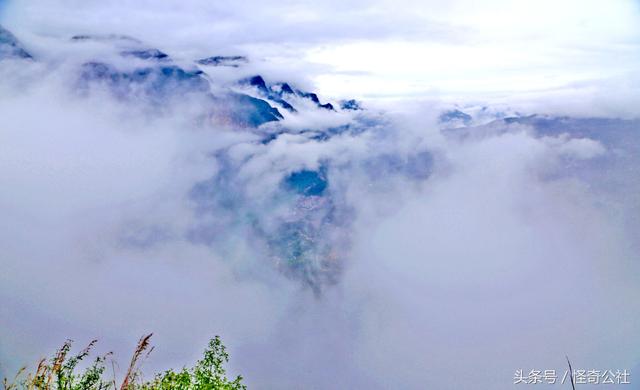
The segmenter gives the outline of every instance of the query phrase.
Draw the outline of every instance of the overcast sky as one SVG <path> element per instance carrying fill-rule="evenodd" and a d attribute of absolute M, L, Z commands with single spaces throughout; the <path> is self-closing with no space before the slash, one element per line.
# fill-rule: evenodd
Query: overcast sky
<path fill-rule="evenodd" d="M 459 0 L 446 2 L 427 0 L 281 1 L 268 3 L 252 0 L 235 3 L 199 0 L 187 1 L 169 0 L 132 2 L 115 0 L 89 2 L 74 0 L 45 0 L 28 2 L 6 1 L 1 21 L 26 39 L 31 35 L 66 36 L 73 34 L 94 32 L 130 34 L 185 58 L 234 53 L 248 54 L 256 61 L 266 60 L 271 66 L 309 79 L 323 95 L 335 97 L 387 98 L 432 97 L 470 100 L 573 91 L 593 95 L 595 87 L 600 95 L 618 94 L 630 85 L 637 85 L 640 56 L 640 2 L 629 0 L 602 1 L 592 0 L 485 1 Z"/>

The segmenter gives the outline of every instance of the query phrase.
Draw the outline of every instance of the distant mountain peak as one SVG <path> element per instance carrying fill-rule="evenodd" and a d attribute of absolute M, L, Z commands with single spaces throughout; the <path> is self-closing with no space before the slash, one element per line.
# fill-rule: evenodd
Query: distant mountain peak
<path fill-rule="evenodd" d="M 362 107 L 360 103 L 354 99 L 350 99 L 348 100 L 344 100 L 340 101 L 340 108 L 343 110 L 362 110 Z"/>
<path fill-rule="evenodd" d="M 205 58 L 196 61 L 199 65 L 218 66 L 234 67 L 236 68 L 240 66 L 249 62 L 247 58 L 248 57 L 236 55 L 232 56 L 222 56 L 219 55 Z"/>
<path fill-rule="evenodd" d="M 0 60 L 7 58 L 12 58 L 33 59 L 33 56 L 24 49 L 21 44 L 17 39 L 11 32 L 0 26 Z"/>
<path fill-rule="evenodd" d="M 119 53 L 123 56 L 129 56 L 145 60 L 168 60 L 169 56 L 165 53 L 157 49 L 150 49 L 126 50 Z"/>
<path fill-rule="evenodd" d="M 283 98 L 289 98 L 289 96 L 297 96 L 295 97 L 311 100 L 319 108 L 335 111 L 334 105 L 330 103 L 326 103 L 322 104 L 317 94 L 312 92 L 303 91 L 292 87 L 288 82 L 280 82 L 272 84 L 268 84 L 261 75 L 256 75 L 240 80 L 239 84 L 255 87 L 260 94 L 268 99 L 277 103 L 286 109 L 292 112 L 296 112 L 295 108 L 287 101 Z"/>
<path fill-rule="evenodd" d="M 122 41 L 136 43 L 143 43 L 135 38 L 126 35 L 116 34 L 82 34 L 80 35 L 75 35 L 71 37 L 72 42 L 73 41 Z"/>
<path fill-rule="evenodd" d="M 458 109 L 453 109 L 442 113 L 439 117 L 439 121 L 442 123 L 448 123 L 453 122 L 458 123 L 465 125 L 469 125 L 473 120 L 472 116 Z"/>
<path fill-rule="evenodd" d="M 271 86 L 271 90 L 276 93 L 281 95 L 284 94 L 294 94 L 294 91 L 288 83 L 284 82 L 280 83 L 276 83 Z"/>

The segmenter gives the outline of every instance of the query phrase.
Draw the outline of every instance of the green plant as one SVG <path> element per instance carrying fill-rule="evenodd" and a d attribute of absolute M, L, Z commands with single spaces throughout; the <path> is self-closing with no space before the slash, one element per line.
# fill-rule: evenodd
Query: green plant
<path fill-rule="evenodd" d="M 241 375 L 232 380 L 227 378 L 224 364 L 228 362 L 229 356 L 219 336 L 212 338 L 204 352 L 204 356 L 191 368 L 183 367 L 180 371 L 169 370 L 155 375 L 151 381 L 143 381 L 139 363 L 151 353 L 150 342 L 151 334 L 141 337 L 131 359 L 129 366 L 120 386 L 118 386 L 115 377 L 111 379 L 105 379 L 106 361 L 111 354 L 96 357 L 91 365 L 82 372 L 78 372 L 77 367 L 80 362 L 89 356 L 97 341 L 93 341 L 78 354 L 68 357 L 73 343 L 68 339 L 51 359 L 42 359 L 37 366 L 35 372 L 24 375 L 26 368 L 21 368 L 11 383 L 6 377 L 3 382 L 5 390 L 166 390 L 245 390 L 246 386 L 242 382 Z"/>

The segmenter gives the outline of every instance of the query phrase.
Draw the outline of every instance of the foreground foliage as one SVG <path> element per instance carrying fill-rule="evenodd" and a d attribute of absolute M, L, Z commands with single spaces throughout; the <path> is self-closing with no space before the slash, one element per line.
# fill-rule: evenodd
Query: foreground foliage
<path fill-rule="evenodd" d="M 4 390 L 99 390 L 178 390 L 246 390 L 246 386 L 242 384 L 242 377 L 238 376 L 233 380 L 227 379 L 224 364 L 228 362 L 229 356 L 219 336 L 211 339 L 202 359 L 198 360 L 192 369 L 185 367 L 178 371 L 170 370 L 155 375 L 153 379 L 145 381 L 138 366 L 151 352 L 150 343 L 151 333 L 140 339 L 132 357 L 126 373 L 119 386 L 114 372 L 111 379 L 106 376 L 106 363 L 112 353 L 96 357 L 91 365 L 83 371 L 77 369 L 78 364 L 89 356 L 97 340 L 92 341 L 87 347 L 75 355 L 70 355 L 72 342 L 67 340 L 51 359 L 41 359 L 34 373 L 26 373 L 26 368 L 21 369 L 13 380 L 4 379 Z"/>

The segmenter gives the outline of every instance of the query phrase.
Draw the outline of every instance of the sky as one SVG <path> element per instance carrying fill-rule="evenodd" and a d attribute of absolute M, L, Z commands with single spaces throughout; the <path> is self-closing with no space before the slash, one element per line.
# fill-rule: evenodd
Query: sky
<path fill-rule="evenodd" d="M 283 1 L 267 4 L 256 1 L 245 1 L 236 4 L 202 1 L 160 1 L 131 3 L 124 1 L 85 2 L 65 1 L 8 2 L 5 7 L 3 22 L 28 34 L 67 35 L 83 32 L 119 33 L 130 34 L 174 53 L 181 51 L 186 58 L 217 54 L 250 53 L 255 60 L 265 60 L 273 67 L 287 74 L 298 69 L 323 94 L 335 97 L 347 97 L 396 99 L 423 97 L 455 100 L 528 98 L 552 94 L 610 95 L 618 93 L 631 94 L 625 87 L 638 85 L 637 65 L 640 61 L 640 6 L 636 0 L 616 0 L 603 5 L 601 1 L 533 1 L 517 2 L 495 0 L 483 1 L 459 0 L 450 2 L 401 0 L 397 1 Z"/>
<path fill-rule="evenodd" d="M 640 247 L 640 144 L 637 135 L 640 98 L 638 81 L 639 3 L 628 1 L 443 2 L 381 1 L 246 1 L 233 4 L 209 1 L 56 1 L 1 1 L 0 24 L 12 31 L 37 60 L 0 62 L 0 347 L 0 377 L 32 363 L 71 337 L 80 346 L 98 337 L 97 353 L 112 350 L 123 368 L 139 335 L 153 331 L 155 350 L 143 367 L 147 372 L 186 365 L 198 358 L 209 337 L 220 334 L 231 355 L 230 372 L 242 374 L 251 388 L 512 389 L 515 369 L 565 370 L 567 354 L 576 368 L 640 370 L 640 294 L 638 254 Z M 125 100 L 98 86 L 78 93 L 78 66 L 103 54 L 90 43 L 69 42 L 74 34 L 128 34 L 164 51 L 186 68 L 202 56 L 242 54 L 252 59 L 244 68 L 208 69 L 214 82 L 223 84 L 254 73 L 319 92 L 322 103 L 346 97 L 360 98 L 367 110 L 331 112 L 297 100 L 299 112 L 257 129 L 204 120 L 211 111 L 211 100 L 179 96 L 165 105 L 150 104 L 138 95 Z M 317 237 L 314 255 L 329 247 L 329 255 L 308 260 L 325 277 L 316 290 L 272 251 L 301 219 Z M 327 168 L 327 193 L 320 197 L 294 197 L 283 184 L 292 172 L 319 170 Z M 469 128 L 452 130 L 438 120 L 443 110 L 456 106 L 471 113 L 485 113 Z M 521 110 L 525 114 L 573 115 L 538 128 L 531 122 L 509 123 L 494 119 Z M 106 59 L 124 61 L 116 54 Z"/>

